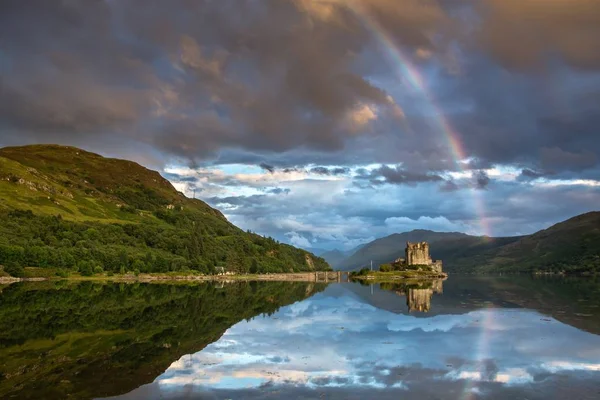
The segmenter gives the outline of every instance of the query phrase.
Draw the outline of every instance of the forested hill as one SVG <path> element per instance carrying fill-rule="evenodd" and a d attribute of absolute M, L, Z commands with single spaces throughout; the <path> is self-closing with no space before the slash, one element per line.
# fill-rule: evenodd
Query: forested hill
<path fill-rule="evenodd" d="M 259 235 L 243 231 L 227 221 L 222 213 L 199 200 L 187 198 L 157 172 L 149 170 L 134 162 L 107 158 L 72 147 L 52 145 L 0 148 L 0 265 L 17 274 L 21 266 L 30 266 L 78 269 L 85 274 L 102 269 L 115 272 L 131 271 L 158 272 L 193 270 L 210 273 L 220 266 L 234 272 L 286 272 L 330 269 L 326 261 L 307 252 Z"/>

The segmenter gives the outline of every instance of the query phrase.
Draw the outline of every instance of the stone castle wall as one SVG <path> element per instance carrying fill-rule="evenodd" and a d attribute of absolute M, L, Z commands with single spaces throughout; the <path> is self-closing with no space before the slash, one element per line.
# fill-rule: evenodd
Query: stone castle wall
<path fill-rule="evenodd" d="M 438 273 L 442 273 L 442 267 L 443 265 L 441 260 L 437 260 L 430 264 L 430 265 L 433 271 Z"/>
<path fill-rule="evenodd" d="M 405 260 L 407 265 L 429 265 L 433 263 L 429 254 L 429 245 L 427 242 L 413 243 L 407 242 L 406 252 L 406 256 Z"/>

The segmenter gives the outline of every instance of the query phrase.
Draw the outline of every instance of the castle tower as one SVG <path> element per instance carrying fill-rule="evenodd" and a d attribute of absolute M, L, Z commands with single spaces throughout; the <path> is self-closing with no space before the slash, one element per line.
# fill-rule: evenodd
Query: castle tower
<path fill-rule="evenodd" d="M 428 265 L 433 264 L 429 253 L 429 245 L 427 242 L 423 242 L 415 243 L 407 242 L 406 251 L 405 249 L 406 257 L 406 265 Z"/>

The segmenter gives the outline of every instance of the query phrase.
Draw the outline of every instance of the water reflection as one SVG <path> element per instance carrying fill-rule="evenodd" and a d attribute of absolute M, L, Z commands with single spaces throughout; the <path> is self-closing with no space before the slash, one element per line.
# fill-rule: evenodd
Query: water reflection
<path fill-rule="evenodd" d="M 533 310 L 520 308 L 496 308 L 493 301 L 485 301 L 482 306 L 462 308 L 458 312 L 433 315 L 397 313 L 374 306 L 354 291 L 358 286 L 337 284 L 302 302 L 282 308 L 270 317 L 261 317 L 239 323 L 226 331 L 220 339 L 199 352 L 181 357 L 151 384 L 118 398 L 122 399 L 195 398 L 358 398 L 449 398 L 453 399 L 498 398 L 564 398 L 567 394 L 574 398 L 596 398 L 600 392 L 600 337 L 573 327 Z M 433 293 L 442 293 L 441 285 L 426 287 L 382 285 L 375 288 L 373 296 L 387 293 L 401 301 L 404 295 L 409 308 L 429 310 Z M 436 297 L 442 301 L 447 294 Z"/>
<path fill-rule="evenodd" d="M 242 320 L 261 315 L 270 316 L 282 306 L 304 299 L 324 289 L 326 285 L 288 282 L 237 282 L 224 285 L 217 283 L 167 285 L 163 284 L 107 284 L 87 282 L 79 284 L 64 281 L 8 285 L 0 294 L 0 398 L 37 399 L 60 399 L 69 398 L 86 399 L 125 393 L 152 381 L 172 363 L 183 355 L 199 351 L 209 344 L 218 340 L 227 329 Z"/>
<path fill-rule="evenodd" d="M 86 399 L 113 396 L 123 399 L 240 398 L 433 398 L 466 399 L 489 398 L 597 398 L 600 393 L 600 284 L 592 279 L 583 280 L 475 277 L 453 277 L 443 282 L 408 282 L 376 285 L 262 282 L 183 285 L 117 284 L 54 282 L 10 285 L 0 291 L 0 398 Z"/>
<path fill-rule="evenodd" d="M 422 312 L 428 312 L 431 307 L 431 299 L 434 294 L 443 294 L 443 280 L 438 280 L 420 281 L 404 282 L 400 283 L 396 282 L 383 282 L 378 285 L 381 289 L 395 292 L 397 295 L 406 297 L 406 303 L 409 312 L 415 311 Z"/>

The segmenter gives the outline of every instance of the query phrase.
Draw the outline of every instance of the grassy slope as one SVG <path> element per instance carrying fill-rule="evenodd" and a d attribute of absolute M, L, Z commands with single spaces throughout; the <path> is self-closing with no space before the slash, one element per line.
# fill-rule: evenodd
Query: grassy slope
<path fill-rule="evenodd" d="M 66 219 L 79 220 L 130 221 L 141 222 L 149 220 L 157 220 L 147 211 L 148 206 L 184 205 L 200 212 L 207 217 L 224 219 L 221 213 L 199 200 L 188 199 L 174 189 L 172 185 L 157 172 L 149 170 L 134 162 L 107 158 L 72 147 L 53 145 L 32 145 L 34 146 L 8 147 L 0 149 L 0 207 L 11 209 L 23 208 L 23 204 L 36 213 L 51 215 L 61 214 Z M 130 205 L 138 209 L 139 213 L 123 213 L 118 205 Z M 156 200 L 146 200 L 150 191 L 155 195 Z M 22 179 L 21 183 L 11 182 L 11 178 Z"/>
<path fill-rule="evenodd" d="M 33 145 L 35 146 L 9 147 L 0 149 L 0 219 L 7 217 L 1 212 L 18 209 L 33 211 L 36 216 L 61 215 L 64 220 L 79 223 L 92 223 L 146 224 L 167 229 L 194 229 L 190 226 L 183 226 L 181 220 L 200 222 L 204 233 L 210 232 L 211 240 L 223 243 L 224 253 L 231 253 L 233 247 L 242 248 L 242 243 L 249 243 L 245 247 L 262 242 L 256 235 L 246 233 L 228 222 L 221 212 L 196 199 L 189 199 L 175 190 L 173 186 L 157 172 L 149 170 L 131 161 L 112 159 L 71 147 L 54 145 Z M 260 248 L 255 256 L 260 261 L 284 252 L 292 263 L 288 270 L 311 269 L 328 269 L 324 260 L 309 253 L 283 244 L 276 244 L 274 249 L 269 243 L 269 248 Z M 185 218 L 176 219 L 177 215 L 171 220 L 157 217 L 157 212 L 166 213 L 169 205 L 185 211 Z M 0 225 L 0 242 L 11 242 L 10 236 L 15 234 L 13 228 L 2 229 Z M 237 259 L 246 257 L 238 251 Z"/>

